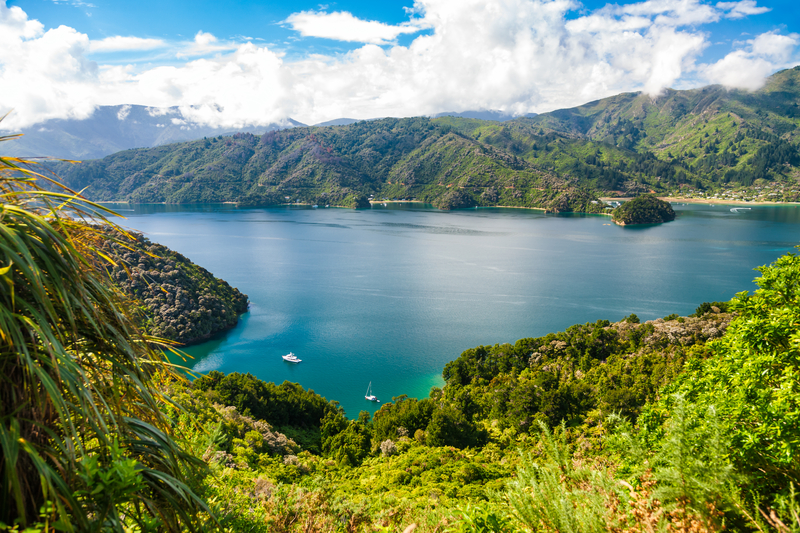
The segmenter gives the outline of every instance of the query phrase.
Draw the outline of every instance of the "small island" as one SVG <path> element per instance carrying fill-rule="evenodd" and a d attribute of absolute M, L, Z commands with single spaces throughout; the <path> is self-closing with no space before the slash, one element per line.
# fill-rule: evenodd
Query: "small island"
<path fill-rule="evenodd" d="M 650 224 L 656 224 L 671 221 L 675 219 L 676 215 L 669 202 L 662 200 L 651 194 L 644 194 L 624 203 L 612 211 L 612 221 L 619 225 Z"/>

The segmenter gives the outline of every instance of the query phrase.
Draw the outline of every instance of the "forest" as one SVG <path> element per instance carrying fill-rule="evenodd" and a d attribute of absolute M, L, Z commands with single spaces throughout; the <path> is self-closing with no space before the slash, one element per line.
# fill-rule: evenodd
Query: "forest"
<path fill-rule="evenodd" d="M 432 389 L 426 398 L 395 397 L 372 416 L 365 412 L 349 420 L 337 403 L 293 383 L 269 384 L 249 375 L 211 372 L 192 381 L 164 357 L 171 343 L 152 335 L 137 317 L 136 302 L 116 284 L 128 282 L 114 268 L 134 261 L 126 255 L 141 239 L 109 223 L 107 210 L 50 181 L 25 161 L 3 156 L 0 160 L 0 278 L 0 351 L 3 363 L 0 409 L 0 531 L 342 531 L 499 532 L 522 531 L 799 531 L 800 523 L 796 489 L 800 476 L 800 333 L 800 256 L 790 253 L 758 269 L 757 291 L 738 293 L 731 301 L 702 303 L 692 317 L 672 315 L 643 323 L 633 314 L 615 323 L 602 319 L 536 338 L 467 350 L 443 368 L 444 387 Z"/>
<path fill-rule="evenodd" d="M 105 270 L 115 287 L 119 288 L 135 306 L 140 327 L 148 334 L 185 344 L 200 342 L 235 326 L 238 322 L 239 316 L 248 310 L 248 297 L 180 254 L 161 245 L 152 243 L 141 234 L 127 231 L 129 237 L 123 240 L 114 238 L 113 232 L 99 246 L 99 252 L 115 258 L 115 262 L 106 266 Z"/>

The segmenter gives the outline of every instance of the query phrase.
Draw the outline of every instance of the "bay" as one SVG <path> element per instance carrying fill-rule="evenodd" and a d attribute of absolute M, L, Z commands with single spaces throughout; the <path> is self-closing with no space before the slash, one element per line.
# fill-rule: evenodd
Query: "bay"
<path fill-rule="evenodd" d="M 604 319 L 615 321 L 635 312 L 643 321 L 674 313 L 689 314 L 703 301 L 729 300 L 738 291 L 755 289 L 753 268 L 773 261 L 797 245 L 800 234 L 799 206 L 760 206 L 731 212 L 731 206 L 675 205 L 678 218 L 669 224 L 619 228 L 603 216 L 555 216 L 529 210 L 496 208 L 445 212 L 413 204 L 392 204 L 359 210 L 289 207 L 242 209 L 227 205 L 182 206 L 117 204 L 112 207 L 127 219 L 122 224 L 145 233 L 152 240 L 174 249 L 250 296 L 251 306 L 236 328 L 211 341 L 186 349 L 193 358 L 188 364 L 194 371 L 248 372 L 265 381 L 294 381 L 340 403 L 351 418 L 361 410 L 375 411 L 380 405 L 365 401 L 364 394 L 371 381 L 373 393 L 384 402 L 400 394 L 424 398 L 432 386 L 442 386 L 441 369 L 464 350 L 483 344 L 503 343 L 562 330 L 571 325 Z M 304 361 L 295 366 L 279 357 L 291 351 Z"/>

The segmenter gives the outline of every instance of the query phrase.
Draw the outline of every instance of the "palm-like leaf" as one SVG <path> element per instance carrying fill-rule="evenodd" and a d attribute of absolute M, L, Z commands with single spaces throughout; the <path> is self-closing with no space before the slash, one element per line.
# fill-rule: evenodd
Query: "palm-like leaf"
<path fill-rule="evenodd" d="M 83 530 L 119 530 L 135 524 L 143 530 L 150 529 L 156 518 L 166 530 L 201 529 L 200 517 L 208 510 L 185 482 L 186 465 L 200 462 L 182 451 L 170 433 L 169 422 L 159 409 L 169 400 L 158 391 L 157 382 L 177 378 L 154 343 L 139 332 L 122 299 L 103 276 L 103 262 L 111 260 L 97 251 L 111 226 L 122 240 L 127 235 L 104 217 L 109 212 L 37 171 L 30 161 L 0 156 L 0 522 L 30 524 L 39 518 L 41 507 L 48 502 L 51 517 L 67 529 Z"/>

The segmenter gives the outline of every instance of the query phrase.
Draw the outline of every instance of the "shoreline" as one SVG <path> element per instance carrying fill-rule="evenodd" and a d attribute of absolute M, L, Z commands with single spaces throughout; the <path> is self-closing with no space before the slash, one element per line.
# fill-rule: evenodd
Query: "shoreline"
<path fill-rule="evenodd" d="M 499 208 L 520 209 L 524 209 L 542 211 L 548 211 L 544 208 L 533 207 L 517 206 L 512 206 L 499 205 L 495 206 L 491 206 L 490 208 Z"/>
<path fill-rule="evenodd" d="M 684 203 L 714 205 L 759 206 L 799 206 L 800 202 L 785 202 L 753 201 L 718 199 L 708 199 L 659 196 L 659 199 L 672 203 Z M 97 205 L 110 204 L 151 205 L 197 205 L 196 203 L 176 204 L 165 202 L 149 202 L 143 203 L 124 201 L 105 201 L 93 201 Z M 494 206 L 475 206 L 480 209 L 485 208 L 526 209 L 547 212 L 546 208 L 519 206 L 498 205 Z M 410 203 L 426 204 L 426 202 L 419 200 L 394 201 L 390 200 L 385 201 L 369 200 L 369 204 Z M 629 201 L 634 197 L 598 197 L 602 201 Z M 300 203 L 282 203 L 264 207 L 291 206 L 312 206 L 312 204 Z M 224 201 L 222 202 L 209 202 L 208 205 L 238 205 L 240 202 Z M 345 206 L 331 205 L 329 208 L 351 208 Z M 583 213 L 587 214 L 610 215 L 610 213 L 600 212 L 602 213 Z"/>
<path fill-rule="evenodd" d="M 419 200 L 401 200 L 403 201 L 395 200 L 368 200 L 370 204 L 377 203 L 377 204 L 390 203 L 426 203 L 426 202 Z"/>
<path fill-rule="evenodd" d="M 723 199 L 710 199 L 690 198 L 663 196 L 658 196 L 659 199 L 672 203 L 685 203 L 715 205 L 740 205 L 763 206 L 800 205 L 800 202 L 780 202 L 758 201 L 731 200 Z M 633 197 L 601 197 L 600 200 L 605 201 L 628 201 Z"/>

